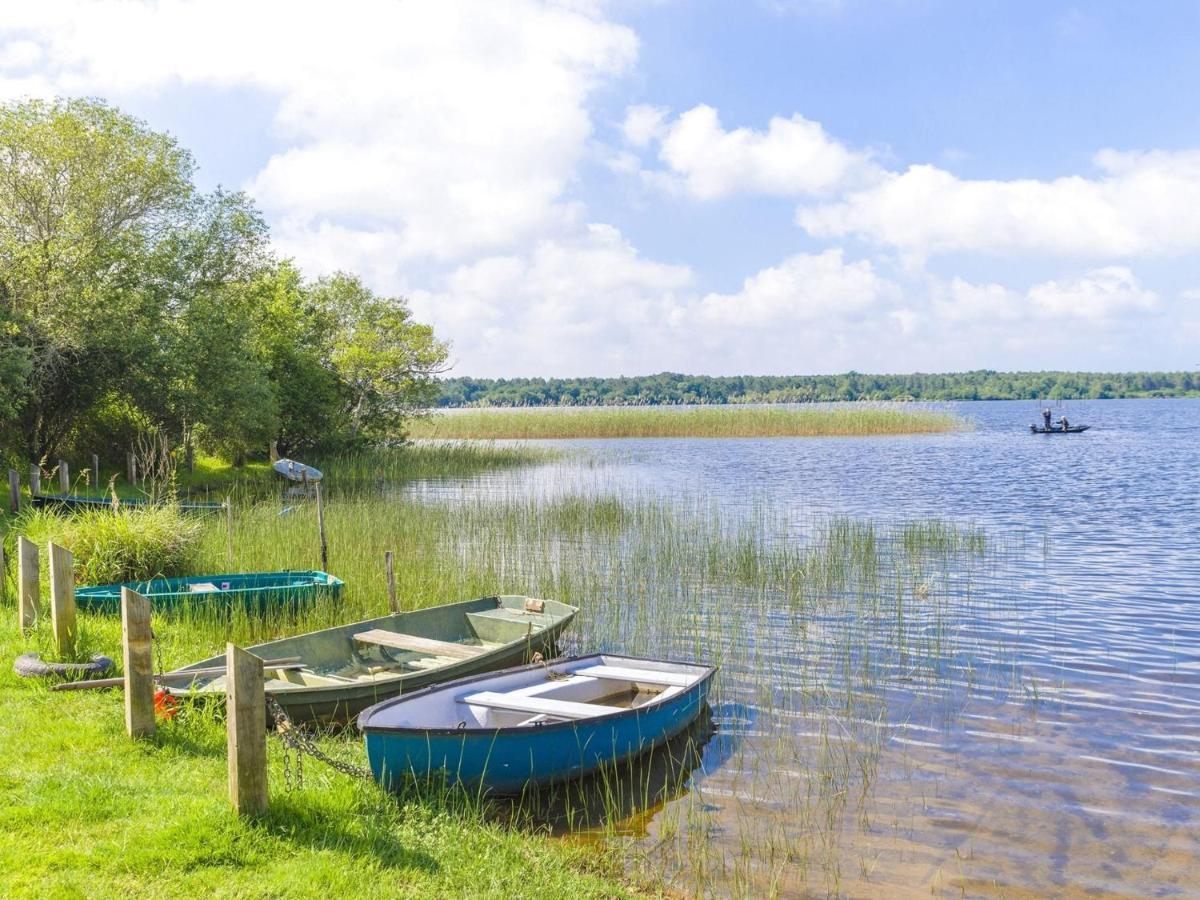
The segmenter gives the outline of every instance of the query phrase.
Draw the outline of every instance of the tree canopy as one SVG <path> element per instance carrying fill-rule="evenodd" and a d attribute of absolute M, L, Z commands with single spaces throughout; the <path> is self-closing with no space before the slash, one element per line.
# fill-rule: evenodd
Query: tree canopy
<path fill-rule="evenodd" d="M 414 321 L 404 299 L 378 296 L 352 275 L 341 273 L 306 283 L 292 263 L 272 256 L 267 226 L 249 198 L 237 192 L 200 193 L 194 186 L 194 159 L 172 138 L 98 100 L 71 99 L 0 104 L 0 451 L 32 460 L 47 459 L 77 443 L 108 451 L 127 446 L 133 435 L 151 426 L 235 457 L 278 439 L 282 448 L 328 448 L 401 435 L 405 417 L 432 399 L 449 350 L 428 327 Z"/>

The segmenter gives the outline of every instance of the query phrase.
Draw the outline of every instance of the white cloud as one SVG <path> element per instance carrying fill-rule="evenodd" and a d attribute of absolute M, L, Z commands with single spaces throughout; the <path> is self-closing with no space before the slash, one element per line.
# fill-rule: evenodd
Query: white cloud
<path fill-rule="evenodd" d="M 1105 319 L 1124 314 L 1153 311 L 1159 307 L 1158 297 L 1151 291 L 1144 288 L 1128 267 L 1111 266 L 1093 270 L 1076 279 L 1062 282 L 1053 280 L 1033 286 L 1028 294 L 1034 308 L 1048 316 L 1058 318 Z"/>
<path fill-rule="evenodd" d="M 640 104 L 628 108 L 622 128 L 626 140 L 635 147 L 645 147 L 653 140 L 661 139 L 665 129 L 665 119 L 667 112 L 664 108 Z"/>
<path fill-rule="evenodd" d="M 271 158 L 249 186 L 269 214 L 315 234 L 331 228 L 350 228 L 389 238 L 386 252 L 396 259 L 454 259 L 482 249 L 510 246 L 573 221 L 576 211 L 562 199 L 593 131 L 587 103 L 596 86 L 626 71 L 636 57 L 637 39 L 629 29 L 600 19 L 595 5 L 511 0 L 483 4 L 456 0 L 365 0 L 343 3 L 223 0 L 78 1 L 11 5 L 0 28 L 0 58 L 30 58 L 36 50 L 48 60 L 38 78 L 0 81 L 0 95 L 55 92 L 117 95 L 199 85 L 260 91 L 277 101 L 276 125 L 292 146 Z"/>
<path fill-rule="evenodd" d="M 722 126 L 715 108 L 701 104 L 685 112 L 669 123 L 653 122 L 646 107 L 633 107 L 626 121 L 626 135 L 637 146 L 658 138 L 660 158 L 689 194 L 701 199 L 711 199 L 739 192 L 784 196 L 818 196 L 873 180 L 879 172 L 868 154 L 851 150 L 829 136 L 820 125 L 797 114 L 790 118 L 772 117 L 765 132 L 741 127 L 728 132 Z"/>
<path fill-rule="evenodd" d="M 964 180 L 932 165 L 916 165 L 901 173 L 890 173 L 877 184 L 851 194 L 838 202 L 799 208 L 796 221 L 814 237 L 842 239 L 853 236 L 922 256 L 954 252 L 1071 256 L 1083 258 L 1181 254 L 1200 249 L 1200 151 L 1139 153 L 1119 153 L 1111 150 L 1098 153 L 1094 161 L 1101 174 L 1095 178 L 1072 176 L 1051 180 Z"/>
<path fill-rule="evenodd" d="M 829 322 L 862 314 L 877 307 L 895 295 L 894 286 L 877 275 L 871 263 L 866 260 L 846 264 L 840 249 L 832 249 L 819 254 L 798 254 L 790 257 L 777 266 L 766 268 L 745 280 L 741 290 L 735 294 L 707 294 L 700 303 L 697 314 L 699 320 L 708 324 L 741 327 L 776 328 L 798 322 Z"/>

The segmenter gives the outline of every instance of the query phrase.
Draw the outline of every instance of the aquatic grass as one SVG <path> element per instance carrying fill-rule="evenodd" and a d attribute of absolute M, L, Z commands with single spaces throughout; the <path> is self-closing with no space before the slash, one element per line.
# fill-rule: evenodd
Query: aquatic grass
<path fill-rule="evenodd" d="M 902 404 L 849 403 L 845 404 L 815 404 L 803 407 L 745 406 L 545 408 L 517 409 L 476 409 L 437 413 L 413 423 L 411 434 L 416 438 L 537 440 L 542 439 L 683 437 L 726 438 L 818 436 L 857 436 L 941 433 L 965 429 L 969 424 L 958 416 L 926 407 Z"/>

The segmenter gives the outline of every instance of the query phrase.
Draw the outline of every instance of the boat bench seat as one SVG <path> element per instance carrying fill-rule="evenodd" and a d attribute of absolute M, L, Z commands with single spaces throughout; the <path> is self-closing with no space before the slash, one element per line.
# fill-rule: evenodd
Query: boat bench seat
<path fill-rule="evenodd" d="M 542 714 L 564 719 L 581 719 L 624 711 L 622 708 L 596 704 L 562 700 L 552 698 L 484 691 L 462 697 L 460 702 L 475 706 L 534 714 Z"/>
<path fill-rule="evenodd" d="M 438 640 L 393 632 L 381 629 L 373 629 L 353 635 L 355 640 L 362 643 L 373 644 L 394 649 L 411 651 L 433 656 L 441 656 L 459 659 L 470 659 L 489 651 L 487 647 Z"/>
<path fill-rule="evenodd" d="M 604 665 L 596 665 L 573 670 L 572 674 L 601 679 L 636 682 L 676 687 L 689 687 L 696 681 L 694 677 L 683 673 L 661 672 L 655 670 Z"/>

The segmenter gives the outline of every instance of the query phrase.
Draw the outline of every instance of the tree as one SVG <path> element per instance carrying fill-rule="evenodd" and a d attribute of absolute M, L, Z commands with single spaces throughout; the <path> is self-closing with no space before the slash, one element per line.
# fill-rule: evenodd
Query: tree
<path fill-rule="evenodd" d="M 155 247 L 171 229 L 191 197 L 192 158 L 168 136 L 151 131 L 144 124 L 94 100 L 31 101 L 0 106 L 0 295 L 6 302 L 5 314 L 17 331 L 9 340 L 24 358 L 25 376 L 17 394 L 18 413 L 7 421 L 9 442 L 33 460 L 51 453 L 99 397 L 127 378 L 141 344 L 159 332 L 154 292 L 146 290 L 148 265 Z"/>
<path fill-rule="evenodd" d="M 319 280 L 312 288 L 314 304 L 332 318 L 336 326 L 328 360 L 342 383 L 344 419 L 350 441 L 387 439 L 402 435 L 403 419 L 433 405 L 440 390 L 435 376 L 445 371 L 449 346 L 435 338 L 431 327 L 415 322 L 404 299 L 378 297 L 355 276 L 341 273 Z"/>

